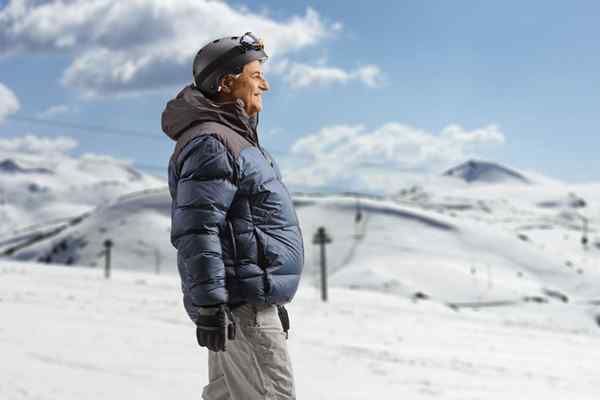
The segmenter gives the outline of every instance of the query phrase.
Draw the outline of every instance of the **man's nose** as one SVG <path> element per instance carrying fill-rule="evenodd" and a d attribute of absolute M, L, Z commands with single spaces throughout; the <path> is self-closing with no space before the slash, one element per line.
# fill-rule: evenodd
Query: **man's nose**
<path fill-rule="evenodd" d="M 261 90 L 266 91 L 270 90 L 270 86 L 267 80 L 265 79 L 264 78 L 261 84 Z"/>

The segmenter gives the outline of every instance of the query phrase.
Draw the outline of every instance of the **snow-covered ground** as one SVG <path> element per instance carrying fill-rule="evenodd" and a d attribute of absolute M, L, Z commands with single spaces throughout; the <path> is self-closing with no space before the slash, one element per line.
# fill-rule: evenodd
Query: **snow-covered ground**
<path fill-rule="evenodd" d="M 329 303 L 322 303 L 317 289 L 307 279 L 302 284 L 295 299 L 288 307 L 291 319 L 289 347 L 296 379 L 298 399 L 324 400 L 375 399 L 536 399 L 597 399 L 600 392 L 600 328 L 593 323 L 593 305 L 554 301 L 544 304 L 528 303 L 482 310 L 462 309 L 457 311 L 434 301 L 413 301 L 393 295 L 374 291 L 331 288 Z M 111 280 L 105 280 L 100 269 L 54 266 L 1 259 L 0 264 L 0 398 L 9 400 L 50 399 L 176 399 L 199 398 L 202 387 L 207 381 L 207 349 L 197 347 L 193 326 L 180 305 L 179 281 L 175 276 L 158 276 L 142 272 L 114 271 Z"/>

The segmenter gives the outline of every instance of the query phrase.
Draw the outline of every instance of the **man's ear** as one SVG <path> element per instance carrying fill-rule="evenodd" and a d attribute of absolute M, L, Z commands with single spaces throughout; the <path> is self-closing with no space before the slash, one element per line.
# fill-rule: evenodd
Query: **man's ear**
<path fill-rule="evenodd" d="M 233 76 L 229 74 L 224 76 L 221 80 L 220 85 L 222 92 L 227 93 L 231 93 L 232 89 L 233 81 Z"/>

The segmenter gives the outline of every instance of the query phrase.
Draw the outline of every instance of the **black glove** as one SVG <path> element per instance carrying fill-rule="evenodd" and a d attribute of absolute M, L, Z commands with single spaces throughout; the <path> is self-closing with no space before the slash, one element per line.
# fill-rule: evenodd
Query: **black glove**
<path fill-rule="evenodd" d="M 196 321 L 197 328 L 196 333 L 198 344 L 202 347 L 206 347 L 210 350 L 216 352 L 221 351 L 225 351 L 225 338 L 227 334 L 230 340 L 233 340 L 235 336 L 235 325 L 229 309 L 226 305 L 222 304 L 217 307 L 204 307 L 200 309 L 200 314 Z"/>

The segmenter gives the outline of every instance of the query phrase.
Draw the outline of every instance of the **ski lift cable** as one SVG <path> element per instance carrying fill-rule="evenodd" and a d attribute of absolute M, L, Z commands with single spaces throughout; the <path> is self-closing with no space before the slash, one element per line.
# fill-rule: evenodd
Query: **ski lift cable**
<path fill-rule="evenodd" d="M 13 115 L 5 117 L 13 121 L 46 125 L 83 130 L 77 133 L 87 134 L 91 131 L 100 132 L 108 135 L 129 136 L 152 140 L 164 140 L 164 138 L 158 135 L 149 135 L 142 132 L 98 125 L 89 125 L 76 122 L 64 121 L 28 116 L 17 116 Z"/>
<path fill-rule="evenodd" d="M 98 138 L 98 132 L 105 135 L 134 137 L 140 139 L 166 142 L 166 138 L 162 134 L 149 134 L 138 131 L 100 125 L 90 125 L 77 122 L 51 119 L 25 115 L 11 115 L 6 117 L 9 120 L 24 123 L 29 123 L 73 129 L 77 130 L 76 135 L 93 135 Z M 300 160 L 304 162 L 315 162 L 314 156 L 294 154 L 289 151 L 285 151 L 278 149 L 271 149 L 265 148 L 272 154 L 293 160 Z M 165 166 L 134 162 L 132 166 L 139 167 L 140 169 L 166 171 L 168 166 Z M 369 161 L 363 161 L 354 166 L 358 168 L 386 168 L 382 164 Z M 347 192 L 347 189 L 338 188 L 338 191 Z"/>
<path fill-rule="evenodd" d="M 150 134 L 139 131 L 106 126 L 102 125 L 90 125 L 77 122 L 50 119 L 31 116 L 19 116 L 11 115 L 6 117 L 7 119 L 19 122 L 31 123 L 36 124 L 61 127 L 63 128 L 78 129 L 77 134 L 82 134 L 86 135 L 91 134 L 90 131 L 102 133 L 107 135 L 126 136 L 165 142 L 167 141 L 163 134 Z M 294 158 L 307 159 L 312 157 L 290 154 L 290 152 L 278 150 L 270 150 L 267 148 L 273 154 L 285 155 L 287 157 Z"/>

